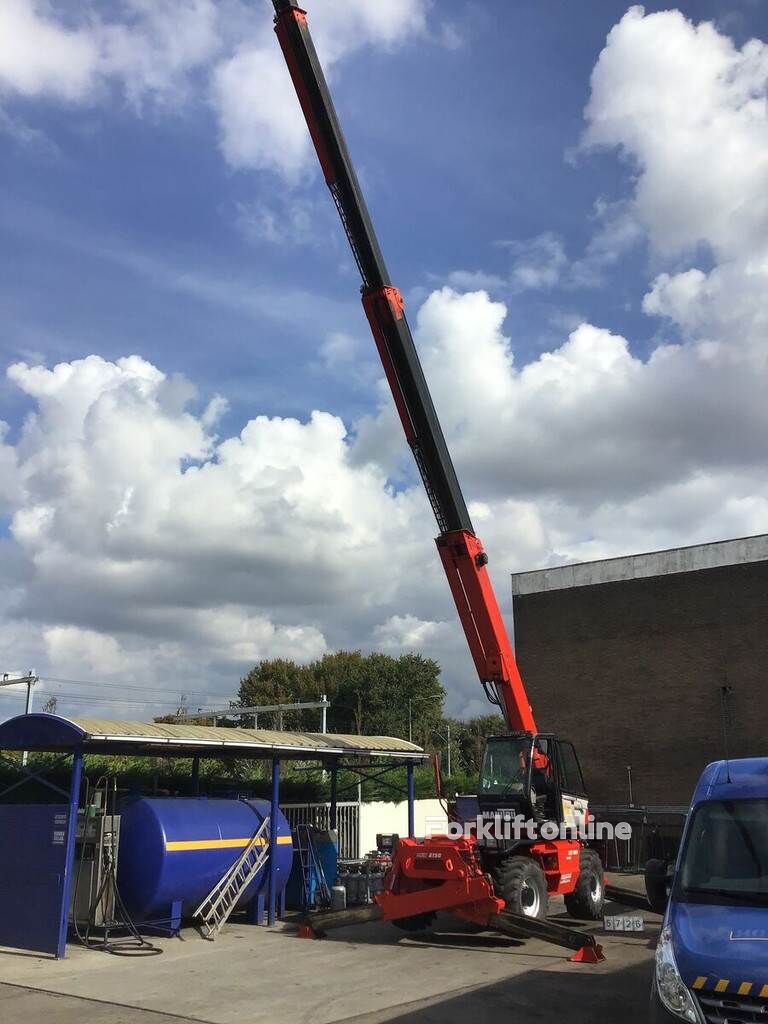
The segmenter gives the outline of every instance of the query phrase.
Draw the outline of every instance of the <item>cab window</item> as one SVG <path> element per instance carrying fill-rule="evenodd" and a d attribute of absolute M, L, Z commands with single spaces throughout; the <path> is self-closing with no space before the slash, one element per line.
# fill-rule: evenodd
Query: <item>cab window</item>
<path fill-rule="evenodd" d="M 586 790 L 579 762 L 572 743 L 565 741 L 559 741 L 559 748 L 560 760 L 562 775 L 562 791 L 570 795 L 577 796 L 586 796 Z"/>

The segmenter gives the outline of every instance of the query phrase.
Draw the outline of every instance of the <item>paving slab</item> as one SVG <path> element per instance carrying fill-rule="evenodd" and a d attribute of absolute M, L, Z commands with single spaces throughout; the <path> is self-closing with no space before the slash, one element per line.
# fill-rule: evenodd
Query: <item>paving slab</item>
<path fill-rule="evenodd" d="M 180 1020 L 190 1020 L 141 1009 L 136 1009 L 74 996 L 68 996 L 4 984 L 0 984 L 0 1019 L 6 1024 L 37 1024 L 44 1021 L 59 1024 L 155 1024 L 180 1024 Z"/>

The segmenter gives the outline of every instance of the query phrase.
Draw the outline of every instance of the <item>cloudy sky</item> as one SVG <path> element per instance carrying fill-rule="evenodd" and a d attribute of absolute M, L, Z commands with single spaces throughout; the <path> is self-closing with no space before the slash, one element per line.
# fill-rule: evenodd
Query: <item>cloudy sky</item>
<path fill-rule="evenodd" d="M 425 652 L 442 662 L 453 713 L 485 711 L 432 542 L 436 529 L 394 416 L 359 302 L 356 272 L 319 173 L 272 30 L 267 0 L 3 0 L 0 4 L 0 354 L 0 670 L 36 668 L 64 711 L 140 718 L 172 708 L 183 690 L 194 707 L 229 698 L 241 673 L 263 656 L 310 658 L 340 647 Z M 768 9 L 756 0 L 699 0 L 668 10 L 616 2 L 531 4 L 506 0 L 317 0 L 308 7 L 312 26 L 394 279 L 404 292 L 421 355 L 505 609 L 511 571 L 768 531 L 767 430 L 768 341 Z M 0 717 L 19 710 L 21 694 L 4 691 Z"/>

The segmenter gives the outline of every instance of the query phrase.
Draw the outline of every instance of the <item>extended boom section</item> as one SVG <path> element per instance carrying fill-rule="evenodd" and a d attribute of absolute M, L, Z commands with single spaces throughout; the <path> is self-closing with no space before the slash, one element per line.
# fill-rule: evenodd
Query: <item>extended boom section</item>
<path fill-rule="evenodd" d="M 392 285 L 308 28 L 306 13 L 295 0 L 274 0 L 275 29 L 327 183 L 333 197 L 362 279 L 362 302 L 404 430 L 441 532 L 436 543 L 480 679 L 490 700 L 499 705 L 511 729 L 535 733 L 536 726 L 486 567 L 488 559 L 474 530 L 414 344 L 399 290 Z"/>

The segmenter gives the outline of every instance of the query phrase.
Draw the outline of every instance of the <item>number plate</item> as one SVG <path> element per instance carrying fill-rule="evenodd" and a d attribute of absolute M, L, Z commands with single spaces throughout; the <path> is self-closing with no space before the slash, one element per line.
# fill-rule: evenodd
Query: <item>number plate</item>
<path fill-rule="evenodd" d="M 624 932 L 644 932 L 644 918 L 640 915 L 626 915 L 610 916 L 606 915 L 603 920 L 604 927 L 605 931 Z"/>

